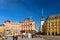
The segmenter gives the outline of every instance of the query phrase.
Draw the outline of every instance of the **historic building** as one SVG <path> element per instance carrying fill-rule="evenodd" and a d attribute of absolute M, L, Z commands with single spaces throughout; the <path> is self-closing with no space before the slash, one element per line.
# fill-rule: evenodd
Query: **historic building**
<path fill-rule="evenodd" d="M 21 23 L 17 22 L 13 22 L 9 20 L 5 20 L 4 22 L 6 35 L 10 35 L 8 34 L 12 35 L 15 34 L 13 35 L 18 34 L 20 34 L 21 27 L 20 29 L 21 25 Z"/>
<path fill-rule="evenodd" d="M 36 28 L 35 21 L 30 20 L 30 18 L 26 18 L 23 22 L 20 23 L 22 23 L 21 26 L 22 29 L 21 32 L 26 32 L 26 33 L 30 32 L 31 33 L 35 33 L 36 32 Z"/>
<path fill-rule="evenodd" d="M 43 28 L 42 27 L 44 23 L 44 19 L 43 12 L 43 7 L 42 9 L 42 17 L 40 21 L 41 21 L 41 24 L 39 30 L 40 33 L 43 33 Z"/>
<path fill-rule="evenodd" d="M 40 29 L 39 29 L 42 34 L 43 32 L 43 27 L 44 21 L 44 17 L 42 16 L 41 20 L 41 24 Z"/>
<path fill-rule="evenodd" d="M 52 15 L 47 18 L 43 25 L 43 30 L 44 34 L 49 35 L 59 35 L 60 33 L 60 14 L 54 14 L 56 15 Z"/>
<path fill-rule="evenodd" d="M 33 21 L 28 18 L 27 17 L 24 21 L 20 22 L 11 22 L 13 21 L 5 20 L 4 23 L 5 27 L 6 35 L 11 34 L 13 35 L 14 34 L 27 33 L 32 33 L 36 32 L 36 28 L 35 21 Z"/>

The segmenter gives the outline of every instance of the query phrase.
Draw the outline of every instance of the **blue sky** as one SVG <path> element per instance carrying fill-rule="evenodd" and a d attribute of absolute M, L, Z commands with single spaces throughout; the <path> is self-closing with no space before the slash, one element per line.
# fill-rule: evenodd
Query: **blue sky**
<path fill-rule="evenodd" d="M 44 10 L 43 14 L 44 12 L 44 16 L 45 20 L 49 15 L 55 14 L 59 14 L 60 12 L 60 0 L 0 0 L 0 24 L 3 24 L 4 22 L 4 20 L 19 21 L 17 22 L 22 21 L 26 18 L 32 16 L 32 19 L 35 20 L 37 29 L 38 29 L 40 25 L 40 21 L 42 14 L 41 15 L 42 11 L 41 13 L 42 7 Z"/>

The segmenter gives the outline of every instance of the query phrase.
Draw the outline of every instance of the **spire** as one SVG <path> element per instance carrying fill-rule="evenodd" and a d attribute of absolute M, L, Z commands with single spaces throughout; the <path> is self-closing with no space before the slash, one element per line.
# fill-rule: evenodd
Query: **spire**
<path fill-rule="evenodd" d="M 43 7 L 42 9 L 42 19 L 43 17 Z"/>
<path fill-rule="evenodd" d="M 42 16 L 41 21 L 45 20 L 44 19 L 43 12 L 43 7 L 42 10 Z"/>

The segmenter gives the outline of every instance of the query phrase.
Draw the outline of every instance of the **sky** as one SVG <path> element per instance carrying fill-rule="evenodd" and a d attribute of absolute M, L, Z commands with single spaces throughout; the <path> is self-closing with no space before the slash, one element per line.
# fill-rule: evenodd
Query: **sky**
<path fill-rule="evenodd" d="M 41 20 L 40 22 L 42 15 L 42 9 L 43 7 L 43 11 L 44 19 L 45 19 L 50 15 L 56 14 L 60 14 L 60 0 L 0 0 L 0 24 L 3 24 L 4 22 L 4 20 L 10 20 L 16 22 L 16 21 L 19 22 L 24 20 L 24 19 L 29 17 L 32 16 L 32 21 L 33 19 L 36 23 L 36 27 L 38 30 L 41 22 Z"/>

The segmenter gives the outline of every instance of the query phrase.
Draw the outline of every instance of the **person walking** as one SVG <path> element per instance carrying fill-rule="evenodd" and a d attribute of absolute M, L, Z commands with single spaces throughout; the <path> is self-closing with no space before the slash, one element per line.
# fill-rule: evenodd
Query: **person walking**
<path fill-rule="evenodd" d="M 22 35 L 22 40 L 23 38 L 23 33 Z"/>
<path fill-rule="evenodd" d="M 4 40 L 4 37 L 2 37 L 2 40 Z"/>

